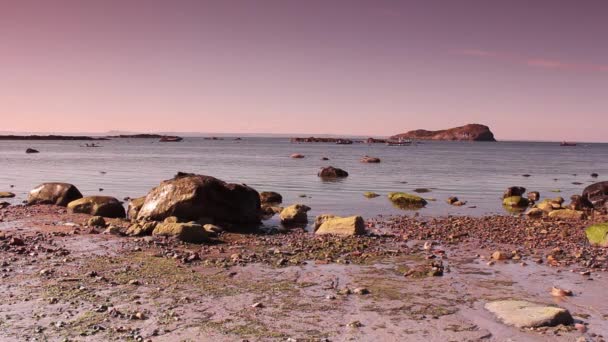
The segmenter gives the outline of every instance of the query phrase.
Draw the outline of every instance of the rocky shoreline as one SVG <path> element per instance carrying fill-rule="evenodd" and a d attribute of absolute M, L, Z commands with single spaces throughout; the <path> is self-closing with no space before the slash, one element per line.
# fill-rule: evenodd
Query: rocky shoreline
<path fill-rule="evenodd" d="M 305 229 L 310 208 L 297 204 L 281 207 L 282 195 L 272 192 L 258 193 L 245 185 L 230 184 L 208 176 L 181 173 L 163 182 L 144 197 L 132 199 L 126 212 L 120 202 L 108 196 L 85 196 L 68 183 L 44 183 L 32 190 L 27 205 L 8 206 L 0 210 L 0 325 L 1 339 L 132 340 L 151 341 L 214 339 L 220 341 L 249 340 L 305 341 L 366 340 L 464 340 L 603 341 L 608 334 L 608 304 L 596 301 L 605 293 L 605 279 L 608 268 L 608 248 L 590 243 L 586 229 L 608 221 L 605 211 L 586 208 L 586 216 L 576 217 L 543 215 L 539 216 L 434 217 L 396 216 L 368 218 L 321 215 L 315 219 L 314 233 Z M 394 200 L 401 205 L 420 205 L 416 195 L 393 193 Z M 279 213 L 282 226 L 259 229 L 259 220 Z M 584 197 L 594 203 L 606 190 L 597 184 Z M 523 194 L 524 190 L 513 187 L 504 192 L 507 198 Z"/>
<path fill-rule="evenodd" d="M 109 138 L 103 137 L 79 136 L 55 135 L 0 135 L 0 140 L 9 140 L 30 141 L 28 140 L 37 141 L 41 141 L 45 140 L 54 141 L 97 141 L 110 140 Z"/>

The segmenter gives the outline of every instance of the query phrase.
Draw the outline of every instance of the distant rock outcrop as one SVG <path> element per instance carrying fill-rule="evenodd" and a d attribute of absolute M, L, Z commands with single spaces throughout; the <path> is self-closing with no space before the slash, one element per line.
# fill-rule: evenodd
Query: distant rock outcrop
<path fill-rule="evenodd" d="M 423 129 L 410 131 L 406 133 L 398 134 L 391 137 L 391 140 L 403 139 L 424 140 L 436 140 L 459 141 L 496 141 L 493 134 L 487 125 L 476 124 L 469 124 L 464 126 L 435 131 L 421 130 Z"/>

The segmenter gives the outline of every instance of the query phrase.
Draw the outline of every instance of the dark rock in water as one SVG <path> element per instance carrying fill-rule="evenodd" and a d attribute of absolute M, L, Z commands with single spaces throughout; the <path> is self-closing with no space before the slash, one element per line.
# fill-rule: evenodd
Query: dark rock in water
<path fill-rule="evenodd" d="M 63 206 L 67 206 L 70 202 L 83 197 L 79 190 L 74 185 L 67 183 L 44 183 L 30 191 L 27 201 L 27 205 L 42 204 L 47 204 Z"/>
<path fill-rule="evenodd" d="M 405 133 L 392 136 L 390 140 L 406 139 L 419 140 L 440 140 L 463 141 L 496 141 L 493 134 L 490 130 L 488 126 L 477 124 L 469 124 L 464 126 L 443 130 L 434 131 L 422 130 L 416 130 Z"/>
<path fill-rule="evenodd" d="M 67 206 L 69 211 L 76 213 L 82 213 L 97 216 L 112 218 L 123 218 L 126 216 L 124 207 L 120 201 L 113 197 L 107 196 L 88 196 L 70 202 Z"/>
<path fill-rule="evenodd" d="M 526 177 L 531 177 L 531 175 L 529 174 L 524 174 L 521 176 Z"/>
<path fill-rule="evenodd" d="M 527 195 L 528 200 L 535 202 L 539 201 L 540 197 L 540 193 L 537 191 L 530 191 L 532 192 L 528 192 Z"/>
<path fill-rule="evenodd" d="M 592 173 L 591 176 L 592 178 L 596 178 L 600 176 L 596 173 Z"/>
<path fill-rule="evenodd" d="M 35 149 L 29 148 L 27 148 L 26 151 L 27 154 L 38 153 L 39 153 L 39 151 Z"/>
<path fill-rule="evenodd" d="M 4 192 L 0 191 L 0 198 L 12 198 L 16 196 L 14 193 L 10 192 Z"/>
<path fill-rule="evenodd" d="M 268 192 L 261 192 L 260 195 L 260 200 L 262 204 L 278 204 L 282 203 L 282 197 L 279 193 L 270 191 Z"/>
<path fill-rule="evenodd" d="M 186 220 L 196 220 L 203 217 L 212 219 L 218 222 L 235 223 L 259 223 L 262 215 L 259 195 L 257 191 L 245 185 L 227 183 L 211 176 L 199 175 L 179 172 L 173 179 L 164 181 L 147 195 L 143 204 L 137 215 L 137 219 L 163 220 L 168 217 L 173 216 Z"/>
<path fill-rule="evenodd" d="M 426 193 L 431 192 L 431 190 L 427 188 L 417 188 L 413 190 L 414 192 L 419 193 Z"/>
<path fill-rule="evenodd" d="M 582 195 L 583 199 L 587 201 L 591 204 L 597 209 L 603 207 L 608 201 L 608 181 L 601 182 L 595 183 L 585 188 Z"/>
<path fill-rule="evenodd" d="M 380 158 L 367 156 L 364 156 L 360 161 L 364 163 L 379 163 L 381 162 Z"/>
<path fill-rule="evenodd" d="M 582 196 L 578 195 L 572 195 L 570 199 L 571 199 L 571 203 L 566 207 L 573 210 L 581 210 L 586 209 L 593 208 L 593 206 L 587 199 Z"/>
<path fill-rule="evenodd" d="M 527 190 L 523 187 L 515 186 L 514 187 L 510 187 L 505 191 L 503 195 L 503 199 L 506 198 L 516 196 L 523 196 L 526 191 Z"/>
<path fill-rule="evenodd" d="M 10 206 L 10 203 L 3 201 L 4 202 L 0 202 L 0 209 L 2 209 L 6 207 Z"/>
<path fill-rule="evenodd" d="M 577 185 L 581 185 L 584 183 L 578 182 L 573 182 L 570 184 Z"/>
<path fill-rule="evenodd" d="M 458 197 L 452 196 L 448 198 L 447 201 L 448 204 L 453 205 L 454 203 L 459 201 Z"/>
<path fill-rule="evenodd" d="M 326 161 L 330 159 L 326 157 L 322 157 L 321 160 Z"/>
<path fill-rule="evenodd" d="M 339 168 L 336 168 L 332 166 L 322 168 L 318 173 L 318 176 L 324 178 L 341 178 L 348 177 L 348 172 Z"/>

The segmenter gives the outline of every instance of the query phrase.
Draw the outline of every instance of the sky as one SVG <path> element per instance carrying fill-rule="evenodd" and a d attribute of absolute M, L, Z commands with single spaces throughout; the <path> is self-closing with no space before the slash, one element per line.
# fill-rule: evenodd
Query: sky
<path fill-rule="evenodd" d="M 0 0 L 0 131 L 57 132 L 104 132 L 112 130 L 146 132 L 275 133 L 385 136 L 420 128 L 439 129 L 477 122 L 490 126 L 498 140 L 607 141 L 608 107 L 608 0 L 567 0 L 504 1 L 472 0 L 447 1 L 425 0 L 239 0 L 98 0 Z"/>

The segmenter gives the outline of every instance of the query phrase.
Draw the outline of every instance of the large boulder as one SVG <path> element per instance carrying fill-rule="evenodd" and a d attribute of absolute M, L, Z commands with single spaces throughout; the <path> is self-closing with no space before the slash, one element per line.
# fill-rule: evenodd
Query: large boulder
<path fill-rule="evenodd" d="M 282 197 L 279 193 L 270 191 L 265 191 L 260 193 L 260 200 L 262 204 L 278 204 L 282 203 Z"/>
<path fill-rule="evenodd" d="M 280 213 L 280 219 L 282 224 L 286 225 L 305 224 L 308 222 L 307 213 L 311 208 L 305 205 L 299 204 L 294 204 L 283 209 Z"/>
<path fill-rule="evenodd" d="M 503 205 L 507 207 L 516 208 L 521 208 L 526 207 L 529 203 L 528 199 L 520 196 L 511 196 L 503 199 Z"/>
<path fill-rule="evenodd" d="M 573 318 L 567 309 L 563 308 L 543 305 L 520 300 L 500 300 L 485 304 L 486 310 L 490 311 L 500 320 L 504 323 L 519 328 L 534 328 L 546 326 L 555 326 L 560 324 L 569 325 L 573 323 Z"/>
<path fill-rule="evenodd" d="M 599 224 L 595 224 L 586 228 L 585 232 L 588 240 L 592 245 L 596 245 L 604 247 L 608 247 L 608 223 L 603 223 Z"/>
<path fill-rule="evenodd" d="M 74 185 L 67 183 L 43 183 L 30 191 L 27 201 L 27 205 L 46 204 L 62 206 L 66 206 L 73 201 L 83 197 L 79 190 Z"/>
<path fill-rule="evenodd" d="M 512 186 L 514 187 L 510 187 L 504 192 L 503 197 L 503 199 L 510 197 L 517 196 L 522 197 L 526 191 L 526 188 L 518 186 Z"/>
<path fill-rule="evenodd" d="M 136 219 L 139 212 L 145 201 L 146 196 L 143 196 L 138 198 L 132 199 L 129 202 L 127 211 L 128 217 L 128 218 L 132 219 Z"/>
<path fill-rule="evenodd" d="M 349 174 L 345 170 L 331 166 L 327 166 L 329 167 L 324 167 L 318 172 L 318 176 L 324 178 L 341 178 L 348 177 Z"/>
<path fill-rule="evenodd" d="M 218 222 L 237 223 L 259 223 L 261 215 L 260 199 L 257 191 L 245 185 L 228 183 L 213 177 L 201 175 L 179 173 L 172 179 L 164 181 L 147 195 L 143 205 L 136 216 L 139 221 L 149 219 L 159 221 L 171 216 L 175 216 L 187 221 L 195 221 L 200 218 L 210 218 Z"/>
<path fill-rule="evenodd" d="M 326 234 L 350 236 L 357 235 L 361 235 L 365 234 L 365 223 L 362 217 L 360 216 L 341 217 L 330 215 L 321 215 L 316 218 L 315 223 L 315 234 L 322 235 Z"/>
<path fill-rule="evenodd" d="M 158 223 L 154 229 L 151 235 L 157 236 L 161 236 L 174 237 L 182 241 L 192 243 L 201 243 L 207 240 L 208 236 L 208 232 L 204 229 L 202 225 L 194 223 L 164 223 Z"/>
<path fill-rule="evenodd" d="M 76 213 L 82 213 L 97 216 L 113 218 L 123 218 L 126 216 L 124 207 L 120 201 L 113 197 L 107 196 L 90 196 L 71 201 L 67 206 L 69 211 Z"/>
<path fill-rule="evenodd" d="M 580 195 L 572 195 L 570 199 L 571 199 L 571 203 L 566 207 L 573 210 L 580 210 L 589 209 L 593 207 L 588 201 Z"/>
<path fill-rule="evenodd" d="M 558 210 L 554 210 L 550 212 L 549 212 L 548 216 L 551 218 L 564 219 L 573 219 L 577 220 L 584 219 L 586 216 L 584 212 L 582 211 L 575 210 L 569 209 L 560 209 Z"/>
<path fill-rule="evenodd" d="M 604 207 L 608 201 L 608 181 L 602 181 L 604 182 L 595 183 L 585 188 L 582 195 L 583 199 L 597 209 Z"/>
<path fill-rule="evenodd" d="M 389 200 L 394 204 L 402 208 L 420 208 L 424 207 L 427 203 L 425 199 L 419 196 L 402 192 L 392 192 L 388 194 Z"/>

